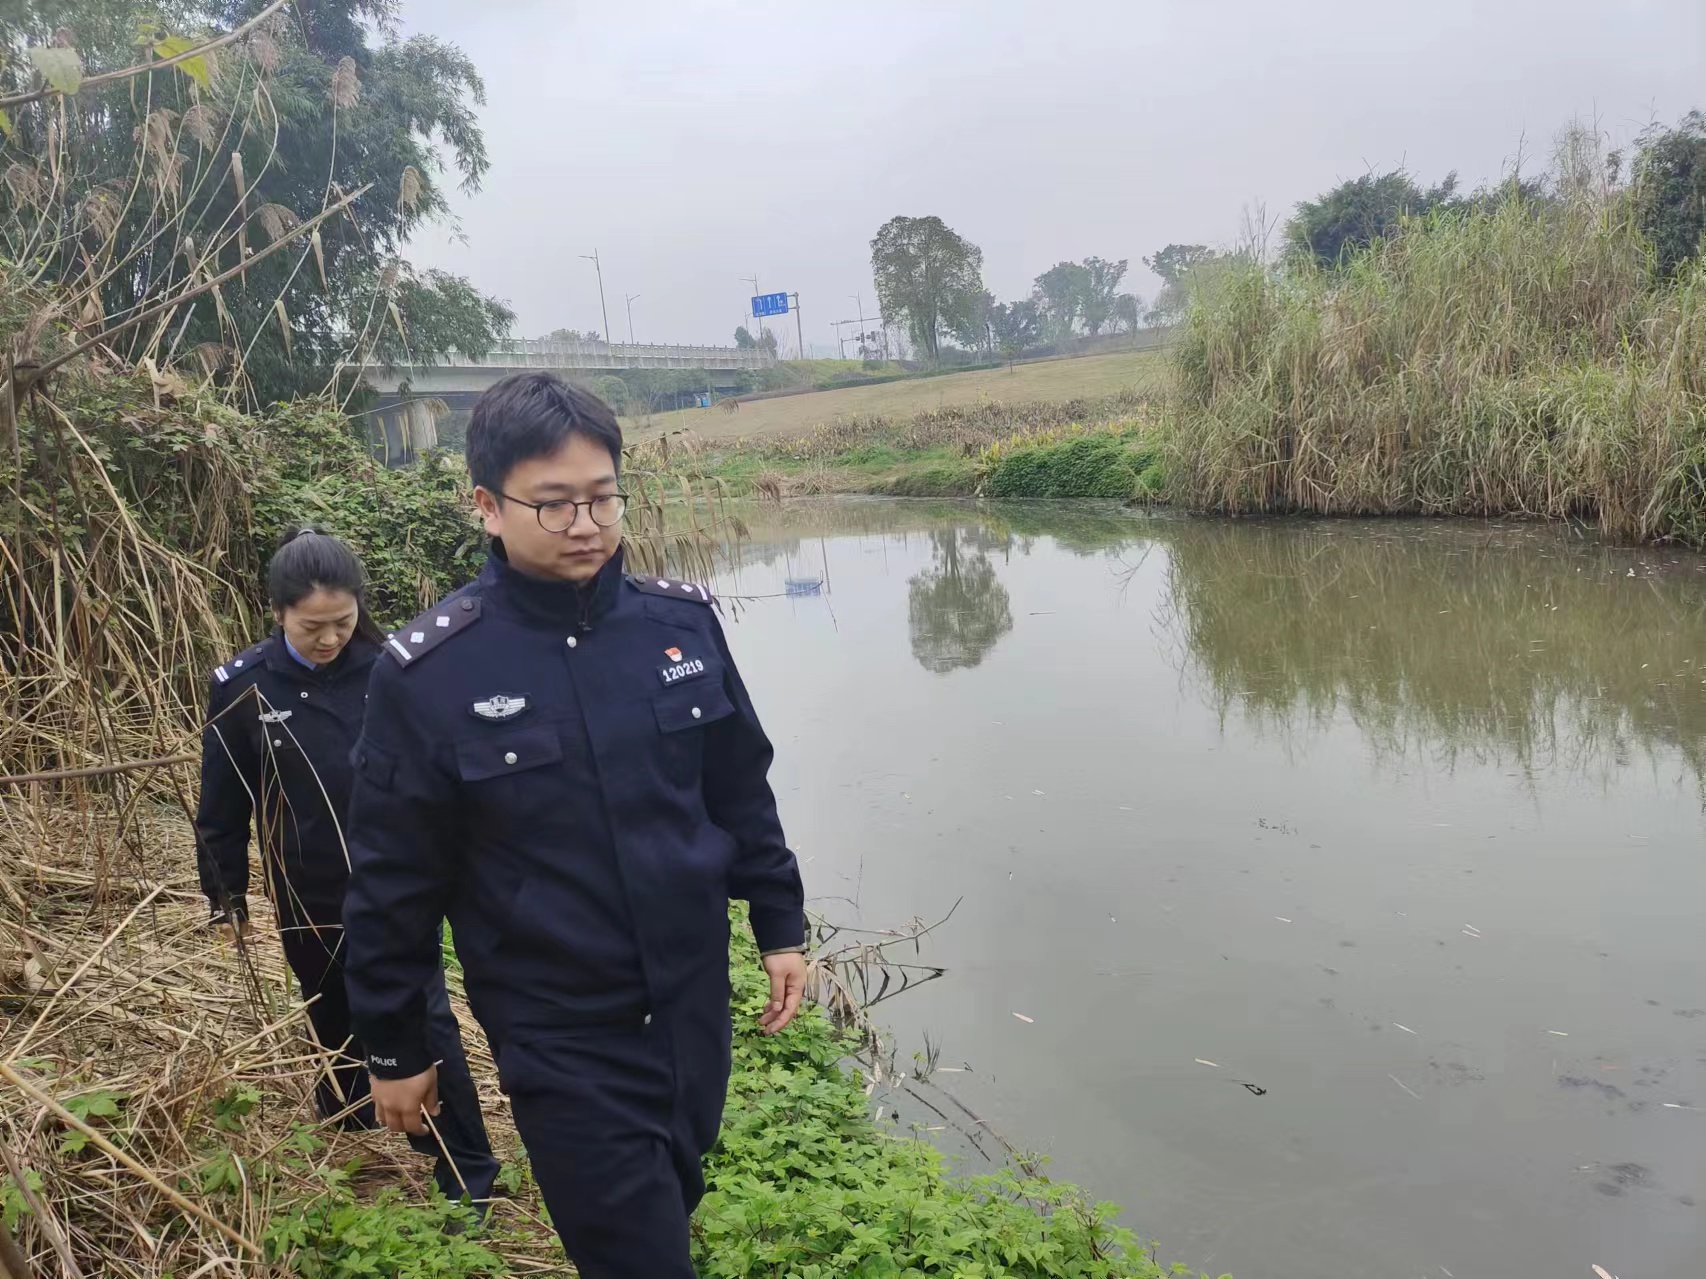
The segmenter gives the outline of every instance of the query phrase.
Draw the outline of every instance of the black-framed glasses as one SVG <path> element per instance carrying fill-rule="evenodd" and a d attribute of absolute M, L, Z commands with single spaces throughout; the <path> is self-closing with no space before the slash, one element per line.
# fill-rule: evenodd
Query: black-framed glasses
<path fill-rule="evenodd" d="M 617 525 L 624 518 L 628 495 L 620 492 L 604 494 L 589 500 L 556 499 L 543 502 L 530 502 L 501 492 L 497 494 L 505 500 L 533 509 L 542 529 L 549 533 L 560 533 L 568 531 L 578 517 L 579 508 L 586 508 L 590 519 L 597 526 L 607 528 Z"/>

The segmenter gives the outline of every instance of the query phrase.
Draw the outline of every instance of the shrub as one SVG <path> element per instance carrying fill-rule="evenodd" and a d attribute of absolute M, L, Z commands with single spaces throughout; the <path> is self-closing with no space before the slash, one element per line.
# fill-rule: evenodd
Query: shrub
<path fill-rule="evenodd" d="M 985 476 L 983 490 L 986 496 L 1003 498 L 1129 498 L 1135 492 L 1138 481 L 1140 455 L 1134 452 L 1128 440 L 1116 434 L 1086 434 L 1056 442 L 1023 447 L 1000 456 Z"/>

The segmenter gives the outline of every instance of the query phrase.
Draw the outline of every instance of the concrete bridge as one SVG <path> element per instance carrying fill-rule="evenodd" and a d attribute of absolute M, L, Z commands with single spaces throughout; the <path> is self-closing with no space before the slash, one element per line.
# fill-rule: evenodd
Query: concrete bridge
<path fill-rule="evenodd" d="M 583 384 L 603 375 L 656 370 L 699 370 L 705 373 L 705 390 L 712 393 L 734 390 L 740 375 L 774 366 L 775 360 L 768 350 L 733 347 L 611 343 L 585 340 L 515 339 L 501 341 L 477 361 L 453 352 L 435 362 L 384 369 L 376 366 L 368 368 L 365 380 L 379 392 L 378 406 L 368 415 L 375 449 L 392 465 L 407 462 L 424 449 L 458 444 L 464 434 L 471 406 L 480 393 L 505 376 L 523 369 L 546 369 Z M 435 415 L 422 400 L 441 400 L 450 413 Z"/>

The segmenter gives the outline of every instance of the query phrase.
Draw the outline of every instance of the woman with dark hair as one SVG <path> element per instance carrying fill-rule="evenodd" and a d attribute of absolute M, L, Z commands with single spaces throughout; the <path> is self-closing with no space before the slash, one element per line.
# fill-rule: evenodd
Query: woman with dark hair
<path fill-rule="evenodd" d="M 374 1126 L 364 1051 L 352 1038 L 344 975 L 342 908 L 350 868 L 343 833 L 353 783 L 349 755 L 361 731 L 369 673 L 384 639 L 365 608 L 366 579 L 361 564 L 344 542 L 304 528 L 286 539 L 269 563 L 268 590 L 276 626 L 271 636 L 214 670 L 202 750 L 201 793 L 196 826 L 200 880 L 218 930 L 229 940 L 248 933 L 248 844 L 254 826 L 287 960 L 300 985 L 315 1039 L 338 1060 L 316 1085 L 316 1101 L 321 1117 L 351 1129 Z M 427 997 L 433 1052 L 442 1059 L 438 1135 L 409 1138 L 418 1151 L 439 1156 L 434 1178 L 448 1198 L 489 1199 L 498 1168 L 489 1145 L 441 972 Z"/>

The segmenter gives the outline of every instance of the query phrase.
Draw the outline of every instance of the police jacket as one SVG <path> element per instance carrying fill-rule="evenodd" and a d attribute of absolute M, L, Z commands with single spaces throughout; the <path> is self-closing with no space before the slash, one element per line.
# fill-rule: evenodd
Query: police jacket
<path fill-rule="evenodd" d="M 349 831 L 353 872 L 345 903 L 346 977 L 354 1028 L 378 1077 L 407 1077 L 431 1064 L 422 1037 L 422 994 L 438 965 L 439 919 L 450 922 L 472 1009 L 493 1042 L 576 1026 L 638 1022 L 707 965 L 727 965 L 729 898 L 745 899 L 760 950 L 796 949 L 805 943 L 802 888 L 796 860 L 785 844 L 767 774 L 773 753 L 734 665 L 710 598 L 697 585 L 625 576 L 620 551 L 586 587 L 528 577 L 508 565 L 500 543 L 475 582 L 393 634 L 374 670 L 364 730 L 354 754 L 356 777 Z"/>
<path fill-rule="evenodd" d="M 196 822 L 200 884 L 219 916 L 223 894 L 231 894 L 236 913 L 246 914 L 251 826 L 255 829 L 275 900 L 286 911 L 295 902 L 337 905 L 349 874 L 343 831 L 351 789 L 350 752 L 359 736 L 368 678 L 380 650 L 375 643 L 356 635 L 333 662 L 311 669 L 290 655 L 281 632 L 277 632 L 214 670 L 211 680 L 207 726 L 203 730 L 200 801 Z"/>

